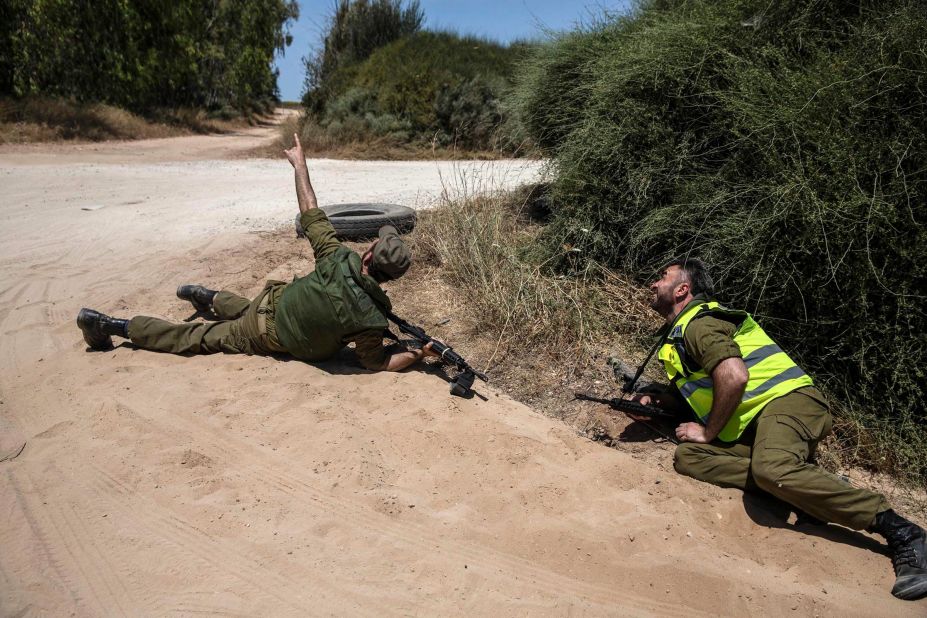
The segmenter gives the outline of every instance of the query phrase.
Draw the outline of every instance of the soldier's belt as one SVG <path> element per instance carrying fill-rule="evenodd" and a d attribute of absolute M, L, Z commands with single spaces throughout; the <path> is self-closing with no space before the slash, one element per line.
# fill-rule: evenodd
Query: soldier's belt
<path fill-rule="evenodd" d="M 268 286 L 263 290 L 261 299 L 257 308 L 257 325 L 258 333 L 264 336 L 265 345 L 274 352 L 287 352 L 284 348 L 279 345 L 276 336 L 276 332 L 273 333 L 273 337 L 271 337 L 268 328 L 268 313 L 271 311 L 269 305 L 272 288 Z"/>

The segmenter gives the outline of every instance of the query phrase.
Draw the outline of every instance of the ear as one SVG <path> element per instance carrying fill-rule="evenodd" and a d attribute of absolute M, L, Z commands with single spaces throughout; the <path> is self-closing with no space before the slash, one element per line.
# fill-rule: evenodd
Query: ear
<path fill-rule="evenodd" d="M 690 293 L 691 287 L 690 282 L 683 280 L 677 286 L 675 292 L 675 298 L 680 299 L 685 298 Z"/>
<path fill-rule="evenodd" d="M 372 262 L 373 255 L 371 250 L 369 249 L 361 255 L 362 261 L 362 265 L 367 266 Z"/>

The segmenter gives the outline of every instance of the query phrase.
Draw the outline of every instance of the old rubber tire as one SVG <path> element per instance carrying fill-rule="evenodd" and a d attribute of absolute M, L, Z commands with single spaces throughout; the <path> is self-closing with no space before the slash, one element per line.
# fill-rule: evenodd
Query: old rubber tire
<path fill-rule="evenodd" d="M 416 219 L 415 211 L 411 208 L 395 204 L 377 203 L 349 203 L 330 205 L 321 207 L 328 217 L 336 232 L 338 238 L 351 240 L 375 238 L 380 228 L 385 225 L 394 225 L 400 234 L 409 233 L 414 227 Z M 297 235 L 302 237 L 302 231 L 300 223 L 300 215 L 296 215 L 296 222 Z"/>

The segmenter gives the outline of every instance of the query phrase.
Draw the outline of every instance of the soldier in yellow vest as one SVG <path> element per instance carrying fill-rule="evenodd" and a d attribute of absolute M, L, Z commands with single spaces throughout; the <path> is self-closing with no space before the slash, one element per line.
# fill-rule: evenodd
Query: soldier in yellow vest
<path fill-rule="evenodd" d="M 820 520 L 880 534 L 887 539 L 897 577 L 892 592 L 898 598 L 912 600 L 927 597 L 927 536 L 924 529 L 896 514 L 882 495 L 857 487 L 811 463 L 817 444 L 832 431 L 832 419 L 825 400 L 812 381 L 746 312 L 728 309 L 711 300 L 712 283 L 704 263 L 693 259 L 672 261 L 650 287 L 654 295 L 651 306 L 666 320 L 658 355 L 678 395 L 636 395 L 637 401 L 693 413 L 698 421 L 681 423 L 675 430 L 679 443 L 673 464 L 679 473 L 720 486 L 767 492 Z"/>

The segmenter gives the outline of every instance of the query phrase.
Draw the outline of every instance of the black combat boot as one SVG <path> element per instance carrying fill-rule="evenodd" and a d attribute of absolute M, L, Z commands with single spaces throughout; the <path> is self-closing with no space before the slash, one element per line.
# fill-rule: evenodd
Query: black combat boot
<path fill-rule="evenodd" d="M 85 341 L 92 350 L 107 350 L 113 348 L 112 335 L 128 338 L 128 320 L 122 319 L 117 319 L 87 308 L 81 308 L 77 318 L 77 324 L 81 330 Z"/>
<path fill-rule="evenodd" d="M 890 509 L 876 515 L 875 523 L 869 530 L 884 536 L 888 543 L 896 576 L 896 580 L 892 590 L 893 595 L 902 600 L 915 600 L 927 596 L 927 532 L 922 528 L 900 516 Z"/>
<path fill-rule="evenodd" d="M 211 290 L 202 286 L 193 284 L 186 284 L 178 287 L 176 293 L 178 298 L 189 301 L 198 312 L 207 312 L 211 310 L 213 301 L 217 291 Z"/>

